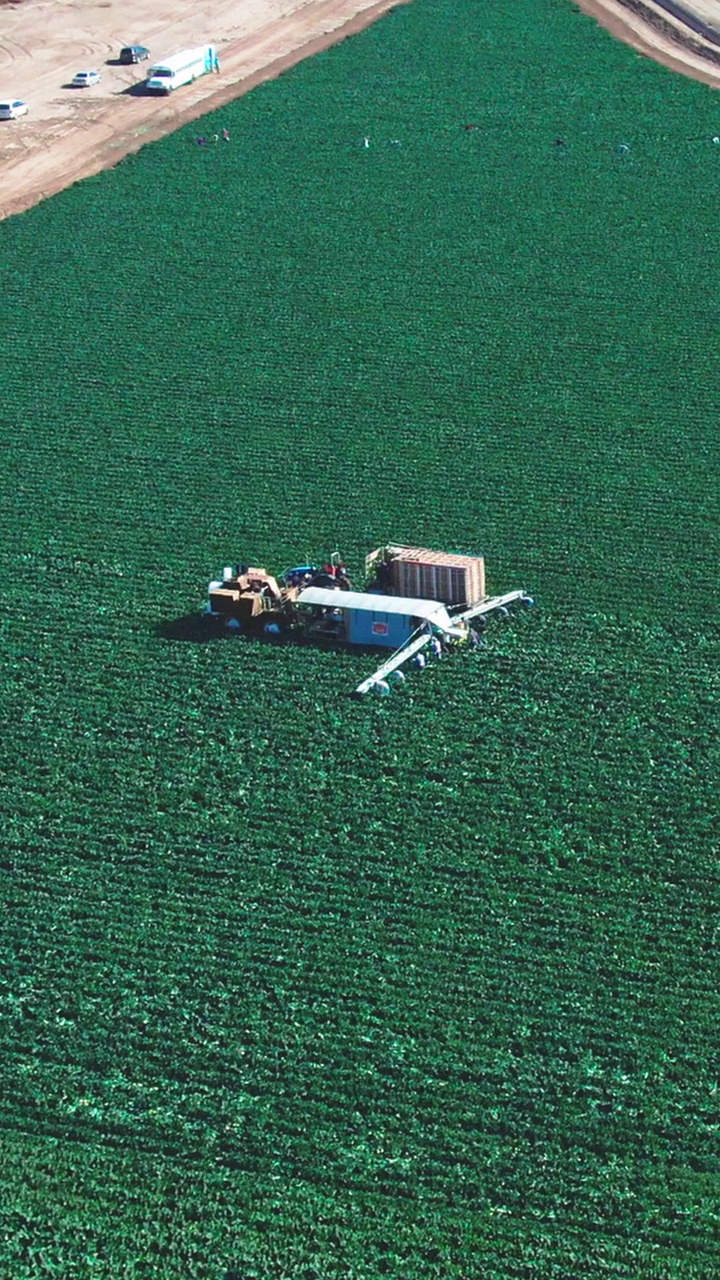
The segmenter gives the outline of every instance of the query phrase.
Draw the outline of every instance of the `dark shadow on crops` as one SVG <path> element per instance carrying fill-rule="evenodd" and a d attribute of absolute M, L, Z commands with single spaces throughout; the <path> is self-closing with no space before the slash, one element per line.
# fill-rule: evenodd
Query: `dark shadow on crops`
<path fill-rule="evenodd" d="M 266 635 L 258 627 L 251 630 L 232 633 L 226 631 L 221 621 L 204 614 L 197 612 L 161 622 L 154 629 L 156 636 L 165 640 L 202 644 L 215 640 L 233 641 L 253 639 L 252 641 L 276 647 L 288 643 L 295 644 L 304 642 L 303 634 L 294 634 Z"/>
<path fill-rule="evenodd" d="M 159 638 L 167 641 L 204 644 L 214 641 L 233 643 L 248 643 L 266 645 L 274 648 L 288 646 L 353 653 L 370 657 L 378 655 L 378 649 L 370 646 L 344 645 L 333 639 L 322 639 L 316 636 L 306 637 L 301 627 L 275 634 L 266 634 L 260 626 L 229 633 L 219 619 L 197 612 L 161 622 L 153 627 L 154 634 Z"/>
<path fill-rule="evenodd" d="M 222 638 L 222 630 L 217 621 L 197 612 L 160 623 L 154 629 L 157 636 L 165 640 L 180 641 L 199 644 L 208 642 L 214 639 Z"/>

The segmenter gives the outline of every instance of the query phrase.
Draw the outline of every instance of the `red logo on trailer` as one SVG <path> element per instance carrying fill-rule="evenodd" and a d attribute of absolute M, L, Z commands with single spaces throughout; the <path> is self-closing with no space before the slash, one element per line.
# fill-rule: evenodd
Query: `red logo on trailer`
<path fill-rule="evenodd" d="M 373 622 L 372 627 L 372 634 L 377 635 L 384 636 L 388 634 L 388 624 L 381 622 Z"/>

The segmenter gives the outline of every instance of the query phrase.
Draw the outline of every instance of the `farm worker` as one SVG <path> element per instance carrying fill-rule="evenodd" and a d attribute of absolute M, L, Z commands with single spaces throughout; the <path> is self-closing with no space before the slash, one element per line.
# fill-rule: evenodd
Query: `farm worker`
<path fill-rule="evenodd" d="M 363 142 L 364 140 L 364 147 L 368 149 L 370 145 L 370 141 L 369 137 L 365 136 Z"/>
<path fill-rule="evenodd" d="M 418 669 L 423 669 L 426 664 L 426 659 L 424 654 L 418 653 L 414 659 L 414 663 Z"/>
<path fill-rule="evenodd" d="M 563 138 L 559 136 L 555 138 L 555 145 L 561 147 L 565 145 L 565 142 Z"/>
<path fill-rule="evenodd" d="M 195 142 L 199 145 L 204 145 L 206 141 L 204 137 L 198 137 Z"/>
<path fill-rule="evenodd" d="M 214 61 L 214 69 L 215 73 L 219 73 L 220 69 L 220 65 L 218 57 L 216 53 Z"/>
<path fill-rule="evenodd" d="M 224 141 L 229 142 L 230 138 L 230 133 L 225 127 L 222 131 L 222 136 Z"/>
<path fill-rule="evenodd" d="M 433 653 L 436 657 L 440 657 L 442 653 L 442 646 L 440 641 L 437 636 L 433 636 L 430 642 L 430 647 Z"/>
<path fill-rule="evenodd" d="M 219 141 L 219 135 L 216 133 L 212 135 L 212 142 L 214 143 L 218 143 Z"/>

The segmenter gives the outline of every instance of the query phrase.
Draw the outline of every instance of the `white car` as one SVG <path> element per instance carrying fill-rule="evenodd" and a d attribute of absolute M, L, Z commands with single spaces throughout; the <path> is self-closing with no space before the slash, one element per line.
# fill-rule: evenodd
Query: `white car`
<path fill-rule="evenodd" d="M 29 109 L 27 102 L 17 99 L 8 99 L 0 101 L 0 120 L 11 120 L 27 114 Z"/>
<path fill-rule="evenodd" d="M 77 87 L 81 88 L 94 86 L 100 82 L 100 74 L 96 71 L 81 71 L 75 74 L 72 81 L 72 87 Z"/>

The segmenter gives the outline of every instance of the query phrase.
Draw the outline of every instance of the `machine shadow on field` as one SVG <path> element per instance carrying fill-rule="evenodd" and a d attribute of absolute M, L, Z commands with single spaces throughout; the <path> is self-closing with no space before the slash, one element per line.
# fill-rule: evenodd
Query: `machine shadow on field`
<path fill-rule="evenodd" d="M 268 635 L 260 631 L 228 633 L 217 620 L 198 612 L 163 621 L 153 627 L 154 634 L 161 639 L 196 644 L 204 644 L 214 641 L 228 642 L 251 639 L 255 643 L 276 647 L 291 644 L 305 643 L 305 638 L 299 635 L 279 634 Z"/>
<path fill-rule="evenodd" d="M 196 644 L 206 644 L 213 641 L 227 643 L 249 642 L 272 648 L 286 647 L 309 648 L 324 651 L 345 652 L 347 647 L 329 639 L 322 640 L 317 637 L 307 636 L 300 630 L 268 634 L 259 629 L 245 630 L 230 633 L 217 620 L 199 612 L 184 615 L 155 624 L 152 629 L 157 638 L 168 641 Z M 353 652 L 370 659 L 377 656 L 377 649 L 370 646 L 353 646 Z"/>
<path fill-rule="evenodd" d="M 200 644 L 223 638 L 223 632 L 216 626 L 203 614 L 195 612 L 156 624 L 153 629 L 155 634 L 161 639 Z"/>

